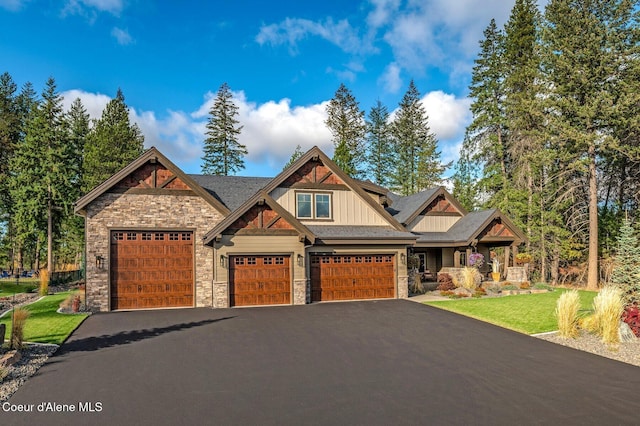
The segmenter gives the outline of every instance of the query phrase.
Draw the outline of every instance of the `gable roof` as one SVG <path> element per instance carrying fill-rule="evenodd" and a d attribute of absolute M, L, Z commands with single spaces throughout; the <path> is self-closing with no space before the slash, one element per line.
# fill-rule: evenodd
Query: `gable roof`
<path fill-rule="evenodd" d="M 262 202 L 266 204 L 286 221 L 293 226 L 296 231 L 303 235 L 313 244 L 315 241 L 315 235 L 304 225 L 281 206 L 264 190 L 260 190 L 236 209 L 222 221 L 215 226 L 211 231 L 204 235 L 203 240 L 204 244 L 209 244 L 257 203 Z"/>
<path fill-rule="evenodd" d="M 192 191 L 198 195 L 224 215 L 230 214 L 230 210 L 219 200 L 188 176 L 177 166 L 161 153 L 155 147 L 151 147 L 136 159 L 79 199 L 75 205 L 74 213 L 82 213 L 87 205 L 114 186 L 123 179 L 151 160 L 159 162 L 185 183 Z"/>
<path fill-rule="evenodd" d="M 490 209 L 481 211 L 471 212 L 461 218 L 446 232 L 431 232 L 413 233 L 418 236 L 417 243 L 420 245 L 430 245 L 440 246 L 444 244 L 465 245 L 471 245 L 474 240 L 490 225 L 493 220 L 499 219 L 515 234 L 514 241 L 524 242 L 528 240 L 525 235 L 498 209 Z"/>
<path fill-rule="evenodd" d="M 272 178 L 258 177 L 225 176 L 209 175 L 202 175 L 188 174 L 191 178 L 232 211 L 236 210 L 246 201 L 255 194 L 272 180 Z"/>
<path fill-rule="evenodd" d="M 423 211 L 428 207 L 431 202 L 439 196 L 443 195 L 456 209 L 460 211 L 463 216 L 467 214 L 466 210 L 443 186 L 432 188 L 404 197 L 393 194 L 390 198 L 393 204 L 386 209 L 399 222 L 405 225 L 409 224 Z"/>
<path fill-rule="evenodd" d="M 380 205 L 367 195 L 361 186 L 362 181 L 356 181 L 350 177 L 316 146 L 314 146 L 291 165 L 285 169 L 262 189 L 266 192 L 269 193 L 282 184 L 299 169 L 311 160 L 318 159 L 338 177 L 345 183 L 347 187 L 357 194 L 361 199 L 372 208 L 390 224 L 394 228 L 399 231 L 406 231 L 406 229 L 396 220 Z"/>

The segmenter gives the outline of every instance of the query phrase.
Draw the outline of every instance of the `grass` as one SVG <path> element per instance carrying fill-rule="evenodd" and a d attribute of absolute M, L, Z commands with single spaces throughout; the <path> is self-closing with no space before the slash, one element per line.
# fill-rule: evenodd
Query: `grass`
<path fill-rule="evenodd" d="M 0 280 L 0 297 L 6 297 L 11 296 L 18 293 L 27 293 L 32 291 L 37 288 L 39 284 L 39 280 L 35 279 L 28 279 L 22 280 L 21 278 L 19 286 L 15 284 L 15 280 Z M 30 280 L 26 282 L 26 280 Z"/>
<path fill-rule="evenodd" d="M 558 325 L 555 311 L 557 300 L 565 290 L 558 289 L 548 293 L 518 295 L 495 298 L 473 299 L 466 300 L 427 302 L 427 304 L 520 332 L 528 334 L 533 334 L 558 330 Z M 592 301 L 598 292 L 584 291 L 579 291 L 580 299 L 581 314 L 585 314 L 592 309 Z"/>
<path fill-rule="evenodd" d="M 89 315 L 79 314 L 75 315 L 61 314 L 56 312 L 61 302 L 65 300 L 72 292 L 64 292 L 46 297 L 25 307 L 31 313 L 24 329 L 24 340 L 28 342 L 48 343 L 61 344 L 83 321 Z M 0 319 L 0 323 L 5 323 L 7 326 L 7 333 L 11 328 L 11 313 L 8 313 Z"/>

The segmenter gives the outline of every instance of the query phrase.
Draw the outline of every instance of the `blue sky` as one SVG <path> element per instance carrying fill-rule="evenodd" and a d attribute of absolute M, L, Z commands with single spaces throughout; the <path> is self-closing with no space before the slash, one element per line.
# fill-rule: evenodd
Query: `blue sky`
<path fill-rule="evenodd" d="M 416 81 L 445 161 L 455 160 L 465 127 L 470 121 L 468 91 L 471 70 L 483 30 L 494 17 L 501 26 L 509 16 L 514 0 L 380 0 L 307 2 L 303 1 L 201 1 L 105 0 L 0 0 L 0 73 L 8 71 L 19 86 L 30 80 L 39 92 L 49 75 L 55 78 L 67 106 L 78 96 L 95 119 L 120 86 L 131 109 L 131 117 L 145 133 L 145 147 L 155 145 L 188 173 L 199 173 L 206 119 L 214 94 L 223 82 L 229 83 L 240 111 L 239 119 L 244 126 L 241 139 L 250 152 L 242 175 L 273 176 L 280 171 L 298 143 L 305 149 L 318 145 L 331 156 L 333 151 L 329 133 L 324 124 L 326 103 L 342 82 L 350 88 L 367 113 L 378 98 L 393 112 L 412 78 Z"/>

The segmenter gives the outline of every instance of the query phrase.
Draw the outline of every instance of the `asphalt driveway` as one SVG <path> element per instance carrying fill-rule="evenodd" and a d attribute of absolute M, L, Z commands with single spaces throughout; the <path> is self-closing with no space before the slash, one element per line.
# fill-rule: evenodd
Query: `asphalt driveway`
<path fill-rule="evenodd" d="M 0 424 L 166 425 L 191 424 L 281 425 L 300 424 L 357 425 L 446 424 L 520 425 L 637 424 L 640 410 L 640 368 L 557 345 L 409 301 L 393 300 L 345 303 L 330 303 L 302 306 L 216 310 L 190 309 L 101 314 L 90 317 L 48 363 L 12 397 L 9 404 L 33 405 L 34 413 L 0 413 Z M 57 403 L 76 412 L 36 412 L 42 403 Z"/>

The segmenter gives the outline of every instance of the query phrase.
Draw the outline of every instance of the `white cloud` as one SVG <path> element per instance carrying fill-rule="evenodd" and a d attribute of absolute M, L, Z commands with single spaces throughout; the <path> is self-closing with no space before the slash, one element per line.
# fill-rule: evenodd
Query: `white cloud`
<path fill-rule="evenodd" d="M 367 23 L 370 28 L 374 30 L 388 23 L 393 13 L 399 8 L 400 0 L 372 0 L 370 1 L 374 8 L 367 16 Z"/>
<path fill-rule="evenodd" d="M 333 149 L 330 133 L 324 123 L 326 119 L 326 108 L 327 102 L 306 106 L 292 107 L 289 99 L 284 99 L 258 104 L 247 100 L 244 92 L 234 92 L 234 101 L 238 108 L 238 119 L 243 128 L 238 141 L 247 146 L 248 152 L 247 160 L 255 164 L 266 164 L 277 169 L 283 166 L 291 155 L 298 144 L 305 151 L 316 145 L 328 153 L 332 153 Z M 214 93 L 208 93 L 205 97 L 206 101 L 197 111 L 193 113 L 192 117 L 205 119 L 201 123 L 203 136 L 208 113 L 215 99 Z"/>
<path fill-rule="evenodd" d="M 298 42 L 310 36 L 317 36 L 337 46 L 345 52 L 355 54 L 370 53 L 375 51 L 370 44 L 360 38 L 356 29 L 352 27 L 348 20 L 342 20 L 335 22 L 329 17 L 323 22 L 317 22 L 306 19 L 294 18 L 287 18 L 283 21 L 277 24 L 263 25 L 255 39 L 260 45 L 269 44 L 274 46 L 283 45 L 288 45 L 292 55 L 298 53 Z"/>
<path fill-rule="evenodd" d="M 133 39 L 129 33 L 128 30 L 119 28 L 118 27 L 114 27 L 111 32 L 111 35 L 117 40 L 118 44 L 123 45 L 127 45 L 132 43 Z"/>
<path fill-rule="evenodd" d="M 245 92 L 233 92 L 234 103 L 238 106 L 238 119 L 243 128 L 238 141 L 247 146 L 249 153 L 246 160 L 252 164 L 278 170 L 287 162 L 298 143 L 304 152 L 317 144 L 328 156 L 333 154 L 331 135 L 325 124 L 327 101 L 305 106 L 292 106 L 289 98 L 258 104 L 247 99 Z M 215 99 L 215 93 L 208 92 L 199 108 L 191 113 L 168 110 L 161 118 L 153 111 L 141 111 L 131 107 L 129 113 L 131 122 L 137 123 L 145 137 L 145 147 L 155 146 L 181 166 L 198 163 L 201 156 L 209 111 Z M 469 106 L 470 100 L 435 90 L 423 96 L 421 100 L 429 116 L 429 124 L 438 139 L 444 162 L 456 160 L 464 131 L 470 120 Z M 71 90 L 62 93 L 64 110 L 68 110 L 74 99 L 79 97 L 93 120 L 100 118 L 104 108 L 111 98 L 103 94 L 86 92 L 79 90 Z"/>
<path fill-rule="evenodd" d="M 2 8 L 12 12 L 16 12 L 22 9 L 30 0 L 0 0 L 0 8 Z"/>
<path fill-rule="evenodd" d="M 383 85 L 386 91 L 390 93 L 397 93 L 400 89 L 402 85 L 402 80 L 400 76 L 400 67 L 394 62 L 386 67 L 383 75 L 379 78 L 378 83 Z"/>
<path fill-rule="evenodd" d="M 102 12 L 107 12 L 117 16 L 120 14 L 123 9 L 123 0 L 68 0 L 63 11 L 64 13 L 84 15 L 91 10 Z"/>
<path fill-rule="evenodd" d="M 244 125 L 239 139 L 240 143 L 246 145 L 249 153 L 246 159 L 253 164 L 265 165 L 278 170 L 285 164 L 298 144 L 305 150 L 317 145 L 330 156 L 334 150 L 330 140 L 331 136 L 324 123 L 326 116 L 326 102 L 307 106 L 292 107 L 289 98 L 258 104 L 248 101 L 243 92 L 234 92 L 234 101 L 238 107 L 240 125 Z M 145 147 L 154 146 L 181 165 L 197 162 L 202 155 L 202 150 L 209 110 L 216 95 L 210 92 L 205 95 L 205 101 L 197 110 L 191 113 L 168 110 L 165 117 L 159 118 L 154 111 L 140 111 L 130 107 L 130 121 L 137 123 L 145 137 Z M 103 110 L 110 99 L 107 95 L 90 93 L 79 90 L 71 90 L 62 93 L 64 110 L 68 110 L 73 100 L 79 97 L 92 119 L 100 118 Z"/>
<path fill-rule="evenodd" d="M 449 140 L 461 137 L 466 127 L 469 123 L 471 119 L 470 106 L 471 100 L 468 98 L 457 98 L 451 94 L 447 94 L 441 91 L 433 91 L 422 97 L 421 101 L 429 117 L 429 122 L 431 129 L 437 136 L 441 140 Z"/>

